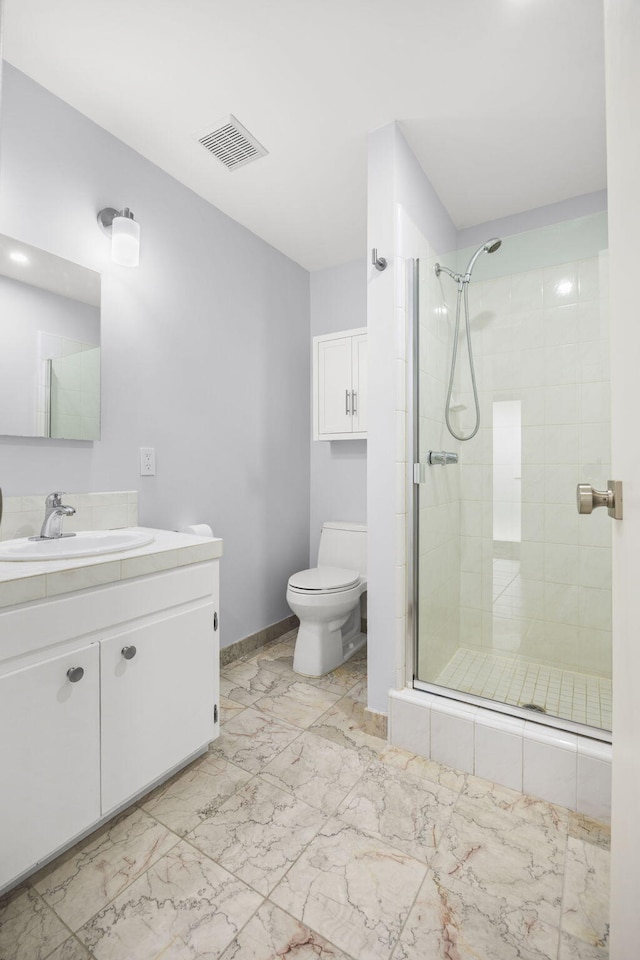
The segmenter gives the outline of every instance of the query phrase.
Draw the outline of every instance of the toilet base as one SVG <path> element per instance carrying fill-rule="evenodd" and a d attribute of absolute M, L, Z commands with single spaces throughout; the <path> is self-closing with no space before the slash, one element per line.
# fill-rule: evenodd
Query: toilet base
<path fill-rule="evenodd" d="M 342 661 L 336 666 L 339 666 L 343 664 L 353 657 L 367 642 L 367 635 L 363 633 L 360 633 L 348 651 L 343 656 Z M 304 676 L 315 679 L 326 674 L 317 674 L 305 673 L 294 666 L 293 668 L 295 672 L 301 676 Z M 338 668 L 333 666 L 332 670 Z M 327 673 L 332 671 L 328 670 Z"/>
<path fill-rule="evenodd" d="M 300 675 L 312 677 L 321 677 L 335 669 L 351 658 L 366 642 L 367 636 L 360 632 L 360 603 L 347 616 L 333 621 L 312 621 L 301 619 L 295 646 L 293 670 Z"/>

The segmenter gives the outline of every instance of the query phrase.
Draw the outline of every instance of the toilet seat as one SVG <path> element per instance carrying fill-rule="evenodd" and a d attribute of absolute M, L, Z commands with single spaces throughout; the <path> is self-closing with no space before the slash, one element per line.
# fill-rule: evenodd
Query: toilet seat
<path fill-rule="evenodd" d="M 356 586 L 360 580 L 360 575 L 357 571 L 331 567 L 316 567 L 298 572 L 289 578 L 288 585 L 294 591 L 307 594 L 326 594 L 344 591 Z"/>

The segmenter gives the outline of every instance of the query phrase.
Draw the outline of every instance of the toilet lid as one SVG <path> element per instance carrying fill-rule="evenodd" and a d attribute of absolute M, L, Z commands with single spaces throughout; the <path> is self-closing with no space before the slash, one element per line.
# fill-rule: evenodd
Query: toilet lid
<path fill-rule="evenodd" d="M 360 579 L 359 572 L 351 570 L 329 567 L 317 567 L 298 572 L 289 578 L 289 585 L 295 589 L 313 592 L 326 592 L 336 590 L 344 590 L 356 585 Z"/>

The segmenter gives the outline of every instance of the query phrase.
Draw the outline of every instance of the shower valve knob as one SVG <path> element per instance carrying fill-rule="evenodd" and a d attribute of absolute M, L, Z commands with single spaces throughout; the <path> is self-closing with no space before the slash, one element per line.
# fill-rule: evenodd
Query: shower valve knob
<path fill-rule="evenodd" d="M 591 514 L 597 507 L 606 507 L 611 518 L 622 519 L 623 512 L 622 507 L 622 482 L 609 480 L 607 491 L 601 491 L 594 489 L 592 485 L 587 483 L 577 484 L 577 507 L 579 514 Z"/>

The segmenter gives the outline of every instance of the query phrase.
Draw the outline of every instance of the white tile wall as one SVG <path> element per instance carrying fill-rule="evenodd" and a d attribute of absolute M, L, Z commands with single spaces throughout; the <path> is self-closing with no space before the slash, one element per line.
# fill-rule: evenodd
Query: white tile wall
<path fill-rule="evenodd" d="M 611 809 L 611 748 L 598 742 L 579 738 L 578 744 L 577 767 L 577 809 L 594 818 L 606 821 L 610 821 Z"/>
<path fill-rule="evenodd" d="M 449 535 L 459 532 L 463 574 L 460 580 L 460 643 L 473 649 L 514 650 L 526 626 L 527 642 L 520 651 L 527 657 L 565 669 L 610 677 L 610 628 L 611 525 L 604 516 L 579 517 L 575 509 L 575 484 L 588 481 L 597 487 L 606 484 L 610 470 L 608 351 L 603 293 L 607 266 L 605 255 L 491 280 L 474 282 L 469 293 L 483 426 L 476 438 L 463 444 L 457 482 L 460 497 L 459 524 Z M 518 521 L 521 539 L 519 593 L 496 594 L 486 559 L 508 540 L 518 541 Z M 466 349 L 463 342 L 455 388 L 468 406 L 453 417 L 459 428 L 469 430 L 475 417 L 466 370 Z M 519 400 L 521 404 L 521 465 L 506 462 L 508 449 L 518 452 L 499 416 Z M 426 367 L 422 376 L 431 376 L 440 411 L 447 391 L 443 372 Z M 428 661 L 433 669 L 421 679 L 433 679 L 443 664 L 434 648 L 440 637 L 430 637 Z M 433 531 L 433 516 L 424 515 L 425 536 L 439 544 L 447 538 L 446 530 Z M 439 296 L 451 299 L 456 290 L 443 281 Z M 478 608 L 484 612 L 482 637 L 475 635 Z M 434 285 L 427 283 L 427 297 L 431 290 L 432 313 L 443 305 L 435 300 Z M 481 574 L 486 579 L 480 598 L 476 580 Z M 425 423 L 435 413 L 425 408 Z M 455 489 L 454 476 L 448 475 L 451 489 Z M 589 637 L 580 630 L 598 631 Z M 449 326 L 454 306 L 449 304 Z M 443 447 L 453 442 L 443 436 Z"/>
<path fill-rule="evenodd" d="M 573 810 L 577 809 L 577 736 L 533 723 L 526 723 L 523 739 L 523 790 L 525 794 L 535 795 Z"/>
<path fill-rule="evenodd" d="M 478 709 L 453 701 L 449 701 L 431 712 L 430 755 L 432 759 L 459 770 L 474 769 L 474 723 Z"/>
<path fill-rule="evenodd" d="M 605 821 L 609 819 L 611 783 L 611 748 L 609 744 L 535 723 L 519 720 L 479 708 L 469 708 L 449 699 L 406 688 L 390 693 L 389 739 L 392 745 L 402 747 L 429 759 L 435 759 L 448 765 Z"/>
<path fill-rule="evenodd" d="M 100 438 L 100 347 L 67 339 L 47 336 L 47 341 L 60 340 L 60 353 L 53 353 L 50 391 L 42 391 L 41 414 L 46 417 L 48 404 L 51 403 L 51 436 L 93 440 Z M 42 360 L 40 366 L 44 372 L 47 368 Z"/>
<path fill-rule="evenodd" d="M 429 757 L 431 749 L 430 736 L 430 709 L 416 710 L 424 703 L 416 693 L 407 691 L 407 700 L 394 699 L 389 721 L 394 724 L 393 734 L 389 730 L 390 741 L 397 746 L 423 757 Z M 436 699 L 425 694 L 427 705 Z"/>
<path fill-rule="evenodd" d="M 523 776 L 523 745 L 524 721 L 496 714 L 494 717 L 486 718 L 486 722 L 476 722 L 475 727 L 474 762 L 474 771 L 476 775 L 522 792 Z"/>

